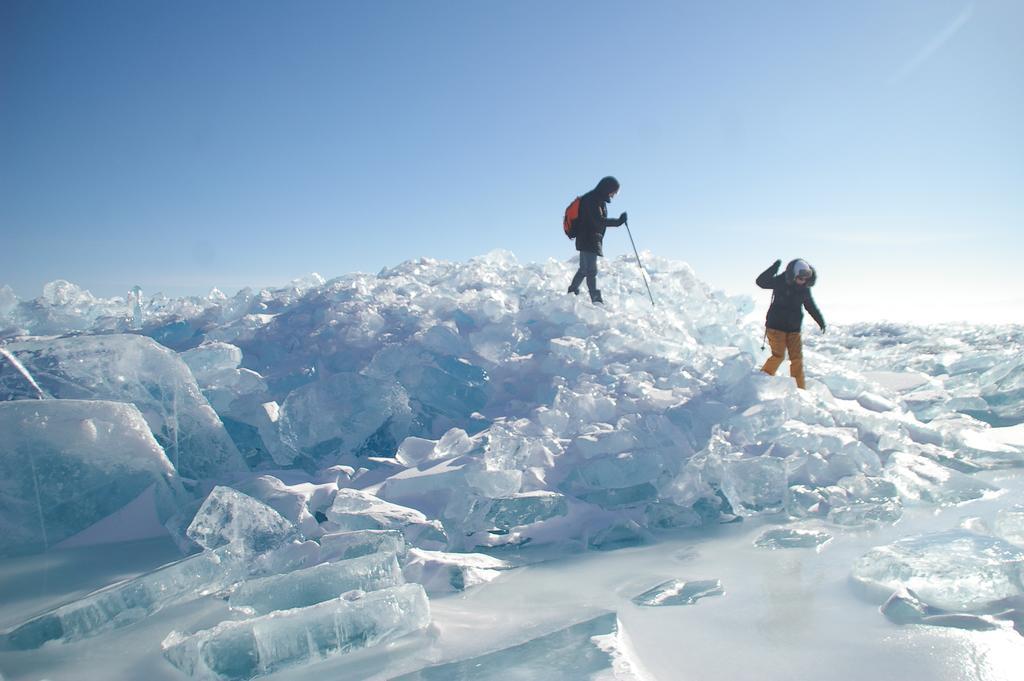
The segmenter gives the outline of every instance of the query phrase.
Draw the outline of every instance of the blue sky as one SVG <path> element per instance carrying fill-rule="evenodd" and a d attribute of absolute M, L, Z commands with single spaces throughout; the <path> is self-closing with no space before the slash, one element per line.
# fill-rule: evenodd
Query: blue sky
<path fill-rule="evenodd" d="M 65 278 L 99 295 L 123 295 L 132 285 L 173 295 L 281 284 L 314 271 L 329 278 L 353 271 L 372 272 L 414 257 L 464 260 L 497 248 L 509 249 L 525 262 L 576 255 L 560 231 L 561 212 L 570 199 L 612 173 L 623 183 L 611 211 L 626 210 L 639 249 L 687 262 L 713 287 L 763 298 L 752 279 L 773 260 L 805 257 L 821 272 L 815 297 L 830 321 L 1024 321 L 1024 86 L 1024 4 L 1017 0 L 623 2 L 157 2 L 4 0 L 0 8 L 0 278 L 23 298 L 38 296 L 45 282 Z M 632 253 L 626 233 L 611 231 L 605 242 L 609 257 Z"/>

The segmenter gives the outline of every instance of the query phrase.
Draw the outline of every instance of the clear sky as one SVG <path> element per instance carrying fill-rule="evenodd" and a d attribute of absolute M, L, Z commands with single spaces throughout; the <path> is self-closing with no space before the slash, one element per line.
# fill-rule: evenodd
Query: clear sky
<path fill-rule="evenodd" d="M 132 285 L 173 295 L 278 285 L 314 271 L 328 278 L 354 271 L 372 272 L 420 256 L 460 261 L 502 247 L 526 262 L 575 256 L 559 225 L 565 204 L 610 173 L 623 183 L 611 211 L 629 210 L 632 233 L 640 250 L 688 262 L 713 287 L 763 298 L 752 279 L 776 258 L 805 257 L 820 270 L 816 299 L 830 321 L 1024 321 L 1024 2 L 1017 0 L 700 1 L 586 2 L 521 1 L 206 2 L 1 0 L 0 13 L 0 280 L 23 298 L 38 296 L 45 282 L 63 277 L 101 296 L 124 295 Z M 624 231 L 610 230 L 605 247 L 609 257 L 633 252 Z"/>

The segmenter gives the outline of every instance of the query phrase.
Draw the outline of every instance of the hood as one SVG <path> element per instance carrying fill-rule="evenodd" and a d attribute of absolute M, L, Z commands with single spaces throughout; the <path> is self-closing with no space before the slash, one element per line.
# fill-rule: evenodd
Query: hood
<path fill-rule="evenodd" d="M 609 195 L 615 192 L 620 188 L 620 184 L 616 178 L 611 176 L 606 176 L 599 181 L 594 191 L 601 199 L 607 202 Z"/>
<path fill-rule="evenodd" d="M 795 285 L 795 278 L 797 271 L 804 269 L 809 269 L 811 274 L 806 286 L 811 287 L 816 283 L 817 275 L 817 271 L 806 260 L 800 258 L 790 261 L 787 265 L 785 271 L 785 279 L 787 284 L 791 285 Z"/>

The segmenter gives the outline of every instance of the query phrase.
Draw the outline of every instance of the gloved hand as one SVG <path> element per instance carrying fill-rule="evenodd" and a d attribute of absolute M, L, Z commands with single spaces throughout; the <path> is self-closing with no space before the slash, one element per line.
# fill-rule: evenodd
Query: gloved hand
<path fill-rule="evenodd" d="M 619 217 L 619 225 L 621 225 L 627 222 L 627 213 L 623 211 Z"/>
<path fill-rule="evenodd" d="M 781 259 L 778 259 L 773 263 L 772 268 L 776 270 L 781 266 Z"/>
<path fill-rule="evenodd" d="M 821 324 L 819 325 L 821 333 L 824 334 L 826 331 L 826 326 L 825 324 Z"/>

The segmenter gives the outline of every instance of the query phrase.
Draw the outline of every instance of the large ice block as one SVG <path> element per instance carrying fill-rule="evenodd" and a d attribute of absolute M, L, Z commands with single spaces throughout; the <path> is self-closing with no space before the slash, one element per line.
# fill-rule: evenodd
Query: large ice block
<path fill-rule="evenodd" d="M 307 538 L 317 538 L 323 533 L 311 511 L 311 502 L 314 508 L 327 505 L 334 490 L 334 486 L 330 484 L 316 486 L 311 484 L 288 486 L 280 479 L 271 475 L 262 475 L 236 485 L 237 490 L 263 503 L 277 511 L 280 515 L 297 526 Z"/>
<path fill-rule="evenodd" d="M 173 632 L 162 642 L 163 655 L 181 671 L 195 678 L 225 681 L 243 681 L 290 666 L 298 665 L 380 644 L 428 627 L 430 620 L 429 603 L 422 587 L 417 584 L 406 584 L 369 593 L 353 599 L 339 598 L 303 608 L 280 611 L 254 618 L 237 621 L 226 621 L 212 628 L 190 635 Z"/>
<path fill-rule="evenodd" d="M 1003 362 L 993 367 L 979 377 L 980 397 L 985 400 L 994 414 L 1000 418 L 1009 421 L 1018 423 L 1024 420 L 1024 361 L 1018 356 Z"/>
<path fill-rule="evenodd" d="M 339 373 L 293 390 L 281 406 L 279 425 L 282 440 L 296 455 L 300 452 L 317 460 L 336 460 L 343 454 L 357 453 L 379 456 L 393 453 L 401 440 L 407 435 L 411 412 L 408 396 L 402 387 L 392 382 L 374 379 L 359 374 Z"/>
<path fill-rule="evenodd" d="M 785 505 L 787 482 L 786 468 L 783 460 L 768 456 L 761 456 L 756 458 L 738 459 L 727 459 L 722 462 L 722 475 L 721 490 L 737 515 L 753 515 L 764 512 L 771 513 L 781 511 Z"/>
<path fill-rule="evenodd" d="M 561 486 L 564 490 L 584 500 L 606 508 L 615 508 L 645 503 L 657 499 L 657 484 L 666 467 L 660 453 L 649 450 L 641 450 L 633 452 L 626 452 L 584 460 L 571 471 Z"/>
<path fill-rule="evenodd" d="M 474 446 L 473 441 L 462 428 L 452 428 L 437 441 L 416 437 L 409 437 L 403 440 L 396 453 L 396 459 L 405 466 L 414 466 L 429 461 L 446 459 L 468 453 Z"/>
<path fill-rule="evenodd" d="M 245 561 L 232 545 L 196 554 L 137 577 L 114 584 L 37 616 L 3 634 L 4 644 L 15 649 L 34 649 L 50 641 L 71 642 L 91 637 L 132 624 L 168 606 L 185 602 L 222 589 L 243 578 L 247 569 Z"/>
<path fill-rule="evenodd" d="M 157 440 L 166 450 L 167 456 L 181 475 L 190 478 L 206 478 L 248 469 L 217 415 L 202 394 L 189 369 L 176 353 L 143 336 L 112 334 L 17 342 L 7 345 L 7 349 L 21 362 L 47 394 L 62 399 L 103 400 L 132 403 L 139 409 Z"/>
<path fill-rule="evenodd" d="M 537 491 L 516 494 L 509 497 L 491 500 L 484 518 L 485 522 L 491 527 L 503 530 L 509 530 L 515 527 L 528 525 L 568 514 L 568 506 L 565 496 L 556 492 Z"/>
<path fill-rule="evenodd" d="M 324 515 L 340 529 L 352 530 L 367 529 L 395 529 L 402 532 L 407 542 L 415 546 L 431 549 L 444 548 L 448 542 L 442 525 L 437 520 L 428 520 L 424 514 L 414 509 L 390 503 L 366 491 L 344 488 L 339 490 L 332 506 Z"/>
<path fill-rule="evenodd" d="M 866 527 L 896 523 L 903 515 L 903 506 L 897 486 L 885 478 L 867 476 L 858 474 L 842 478 L 833 486 L 828 487 L 825 491 L 827 498 L 827 518 L 836 525 L 850 527 Z"/>
<path fill-rule="evenodd" d="M 238 369 L 242 360 L 242 352 L 240 348 L 228 343 L 215 341 L 211 342 L 207 341 L 197 347 L 181 352 L 181 358 L 189 367 L 198 383 L 202 385 L 208 385 L 216 381 L 227 372 L 231 372 Z"/>
<path fill-rule="evenodd" d="M 197 512 L 186 532 L 187 536 L 204 548 L 211 549 L 228 544 L 232 544 L 249 553 L 263 553 L 299 536 L 297 528 L 271 507 L 230 487 L 217 486 L 210 493 Z"/>
<path fill-rule="evenodd" d="M 958 529 L 906 538 L 889 545 L 874 548 L 855 562 L 852 572 L 852 579 L 873 591 L 889 593 L 901 588 L 912 589 L 926 604 L 951 611 L 964 611 L 980 608 L 991 602 L 1024 594 L 1020 574 L 1024 566 L 1024 550 L 1000 539 Z"/>
<path fill-rule="evenodd" d="M 287 573 L 242 582 L 235 587 L 228 599 L 231 607 L 241 609 L 252 614 L 266 614 L 275 610 L 284 610 L 308 606 L 338 597 L 351 590 L 374 591 L 404 583 L 403 574 L 394 553 L 375 553 L 362 557 L 325 563 Z"/>
<path fill-rule="evenodd" d="M 157 510 L 166 520 L 185 496 L 177 474 L 137 409 L 131 404 L 100 401 L 68 400 L 20 400 L 0 403 L 0 478 L 3 482 L 0 492 L 0 556 L 43 551 L 127 505 L 149 487 L 155 485 Z"/>
<path fill-rule="evenodd" d="M 431 351 L 411 344 L 405 347 L 388 344 L 381 348 L 365 370 L 365 374 L 381 380 L 396 381 L 408 393 L 416 422 L 420 424 L 425 436 L 439 436 L 453 426 L 468 422 L 469 415 L 480 410 L 486 405 L 490 386 L 488 373 L 465 358 Z"/>
<path fill-rule="evenodd" d="M 438 551 L 429 551 L 415 548 L 409 550 L 403 573 L 408 581 L 422 584 L 430 595 L 460 591 L 494 580 L 500 575 L 500 571 L 512 567 L 508 562 L 487 555 L 476 553 L 450 553 Z"/>
<path fill-rule="evenodd" d="M 335 532 L 322 535 L 319 539 L 321 547 L 321 554 L 324 560 L 342 560 L 354 558 L 378 552 L 390 552 L 400 556 L 404 555 L 406 548 L 404 537 L 399 530 L 355 530 Z"/>
<path fill-rule="evenodd" d="M 897 452 L 892 454 L 886 465 L 885 477 L 894 483 L 905 498 L 922 501 L 938 505 L 952 505 L 974 500 L 997 491 L 997 487 L 984 481 L 954 470 L 921 456 Z"/>
<path fill-rule="evenodd" d="M 240 453 L 251 466 L 258 468 L 272 462 L 288 465 L 295 455 L 282 444 L 276 421 L 279 406 L 273 401 L 266 381 L 261 375 L 247 368 L 240 368 L 242 353 L 239 347 L 220 341 L 207 341 L 180 354 L 191 370 L 203 394 L 217 413 Z"/>

